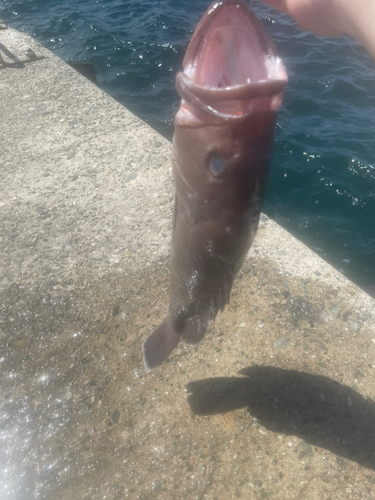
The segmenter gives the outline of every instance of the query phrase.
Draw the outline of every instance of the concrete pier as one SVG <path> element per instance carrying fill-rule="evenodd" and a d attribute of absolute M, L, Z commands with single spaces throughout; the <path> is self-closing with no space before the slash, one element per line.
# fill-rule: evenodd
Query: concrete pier
<path fill-rule="evenodd" d="M 169 251 L 173 194 L 170 143 L 89 81 L 28 36 L 12 29 L 0 30 L 0 48 L 5 61 L 24 59 L 28 47 L 45 59 L 0 69 L 0 500 L 203 499 L 342 500 L 375 499 L 375 301 L 265 215 L 262 220 L 255 244 L 233 288 L 231 303 L 210 327 L 204 341 L 194 348 L 181 344 L 163 366 L 146 376 L 141 355 L 142 342 L 166 314 L 169 290 Z"/>

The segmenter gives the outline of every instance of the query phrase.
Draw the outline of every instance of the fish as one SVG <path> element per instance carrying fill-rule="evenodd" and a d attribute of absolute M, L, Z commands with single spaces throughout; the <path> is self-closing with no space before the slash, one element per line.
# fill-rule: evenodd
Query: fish
<path fill-rule="evenodd" d="M 186 51 L 180 72 L 176 75 L 176 87 L 182 101 L 176 115 L 172 147 L 172 167 L 175 191 L 172 228 L 170 301 L 166 317 L 143 344 L 143 359 L 145 368 L 148 373 L 160 365 L 176 347 L 180 340 L 193 345 L 197 344 L 203 339 L 208 325 L 229 302 L 233 280 L 241 268 L 257 232 L 273 143 L 275 124 L 278 110 L 281 106 L 284 88 L 288 80 L 285 68 L 267 31 L 247 5 L 242 0 L 227 0 L 212 3 L 196 27 Z"/>

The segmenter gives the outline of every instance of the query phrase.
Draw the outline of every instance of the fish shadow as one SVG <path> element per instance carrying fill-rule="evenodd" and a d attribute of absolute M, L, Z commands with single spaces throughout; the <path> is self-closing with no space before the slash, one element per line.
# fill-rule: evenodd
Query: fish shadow
<path fill-rule="evenodd" d="M 228 377 L 205 379 L 189 383 L 186 388 L 188 393 L 188 402 L 193 412 L 198 415 L 207 415 L 220 414 L 247 407 L 251 416 L 255 417 L 266 428 L 277 433 L 297 436 L 312 445 L 321 447 L 344 458 L 354 461 L 363 466 L 375 470 L 375 402 L 364 397 L 349 387 L 327 377 L 268 366 L 252 366 L 239 371 L 247 378 Z"/>

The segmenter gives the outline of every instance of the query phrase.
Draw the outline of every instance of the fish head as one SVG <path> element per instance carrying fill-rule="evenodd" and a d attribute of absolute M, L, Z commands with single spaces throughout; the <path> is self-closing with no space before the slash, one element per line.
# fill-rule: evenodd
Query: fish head
<path fill-rule="evenodd" d="M 177 74 L 176 87 L 182 99 L 175 121 L 174 148 L 174 163 L 178 173 L 175 177 L 175 182 L 180 184 L 180 192 L 185 191 L 186 197 L 207 204 L 207 211 L 227 210 L 226 207 L 237 207 L 237 216 L 246 209 L 255 192 L 263 193 L 272 142 L 276 113 L 281 105 L 283 90 L 287 82 L 287 75 L 272 40 L 261 23 L 244 2 L 237 0 L 215 2 L 210 6 L 195 30 L 183 61 L 183 71 Z"/>

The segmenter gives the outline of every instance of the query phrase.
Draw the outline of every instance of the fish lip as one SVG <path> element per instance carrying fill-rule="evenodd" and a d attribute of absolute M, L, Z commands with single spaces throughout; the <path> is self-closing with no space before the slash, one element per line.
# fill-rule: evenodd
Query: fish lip
<path fill-rule="evenodd" d="M 238 100 L 267 96 L 271 96 L 280 93 L 288 82 L 288 78 L 283 63 L 277 56 L 276 48 L 271 38 L 264 27 L 246 4 L 241 0 L 220 0 L 211 4 L 197 26 L 192 37 L 183 60 L 183 72 L 177 75 L 178 79 L 183 80 L 183 84 L 192 91 L 200 98 L 207 98 L 211 100 L 230 100 L 234 99 Z M 227 9 L 232 6 L 242 9 L 241 12 L 250 24 L 254 32 L 254 36 L 259 43 L 261 51 L 265 59 L 272 59 L 273 64 L 270 69 L 265 61 L 265 65 L 268 75 L 267 80 L 260 80 L 251 82 L 246 84 L 224 87 L 204 86 L 197 84 L 194 80 L 196 69 L 196 62 L 202 45 L 213 21 L 220 14 L 223 9 Z"/>
<path fill-rule="evenodd" d="M 192 80 L 183 73 L 179 72 L 176 79 L 176 88 L 183 101 L 175 118 L 175 123 L 184 126 L 195 128 L 205 126 L 209 123 L 213 125 L 224 125 L 228 120 L 240 122 L 247 119 L 251 111 L 243 114 L 237 115 L 230 112 L 220 112 L 214 105 L 215 102 L 222 101 L 235 101 L 233 97 L 236 93 L 242 97 L 236 101 L 243 100 L 251 101 L 263 97 L 267 97 L 271 98 L 269 109 L 270 112 L 276 112 L 281 105 L 283 89 L 285 85 L 285 81 L 271 81 L 257 85 L 253 85 L 249 84 L 242 87 L 233 87 L 218 91 L 209 88 L 196 85 Z M 217 97 L 209 97 L 213 95 Z"/>
<path fill-rule="evenodd" d="M 288 80 L 287 75 L 280 60 L 280 77 L 273 79 L 262 80 L 243 85 L 238 85 L 225 88 L 210 87 L 198 85 L 184 72 L 179 72 L 176 79 L 177 89 L 181 95 L 184 88 L 195 94 L 199 98 L 205 100 L 247 100 L 276 95 L 282 92 Z"/>

